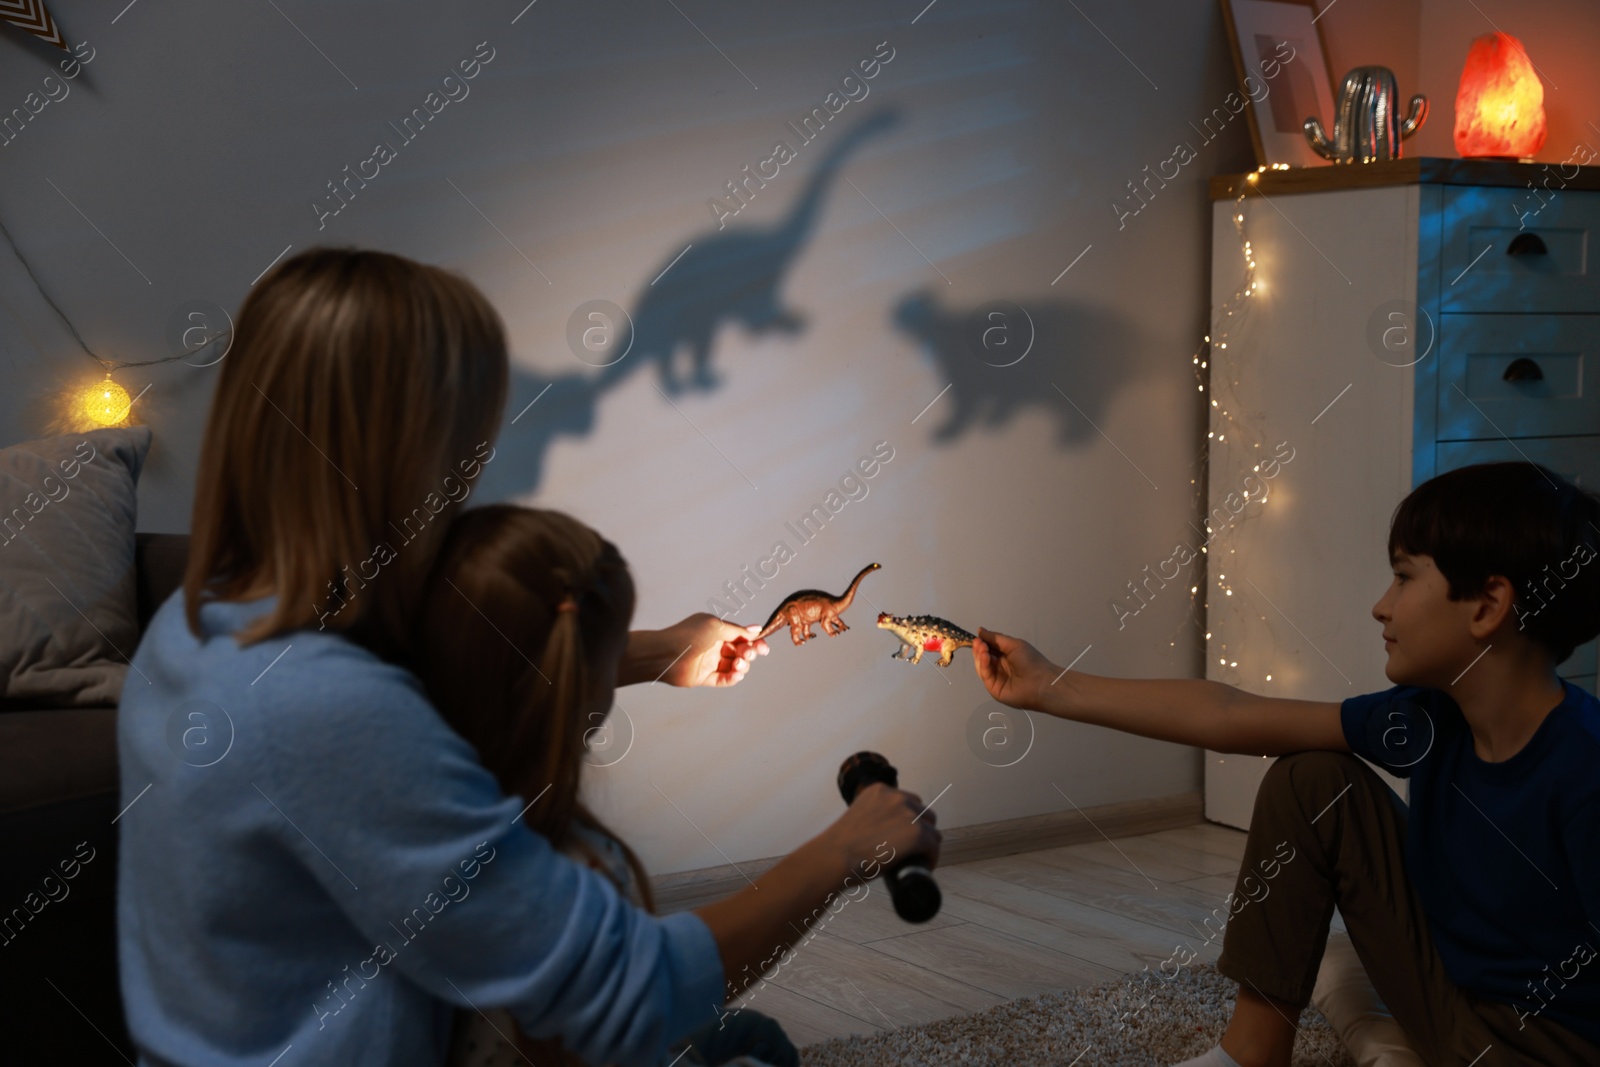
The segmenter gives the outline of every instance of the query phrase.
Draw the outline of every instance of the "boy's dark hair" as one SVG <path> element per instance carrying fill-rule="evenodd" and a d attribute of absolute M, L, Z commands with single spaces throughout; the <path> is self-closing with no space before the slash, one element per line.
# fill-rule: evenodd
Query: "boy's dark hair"
<path fill-rule="evenodd" d="M 1419 485 L 1399 504 L 1390 523 L 1389 554 L 1429 555 L 1448 582 L 1451 601 L 1483 593 L 1488 577 L 1500 574 L 1512 583 L 1519 630 L 1548 651 L 1557 665 L 1569 658 L 1574 648 L 1600 634 L 1600 497 L 1538 464 L 1521 460 L 1473 465 L 1443 473 Z"/>

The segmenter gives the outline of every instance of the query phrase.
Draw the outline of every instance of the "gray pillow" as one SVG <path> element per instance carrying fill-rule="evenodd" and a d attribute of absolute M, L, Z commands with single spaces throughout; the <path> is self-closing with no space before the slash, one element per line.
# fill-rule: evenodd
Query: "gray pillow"
<path fill-rule="evenodd" d="M 8 705 L 74 707 L 118 704 L 129 661 L 138 640 L 135 576 L 136 481 L 152 441 L 149 427 L 140 426 L 62 435 L 0 449 L 0 671 L 0 695 Z"/>

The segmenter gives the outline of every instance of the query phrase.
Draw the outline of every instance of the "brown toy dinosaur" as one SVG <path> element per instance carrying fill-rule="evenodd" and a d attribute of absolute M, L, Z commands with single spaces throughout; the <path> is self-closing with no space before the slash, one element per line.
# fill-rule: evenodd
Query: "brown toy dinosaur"
<path fill-rule="evenodd" d="M 867 574 L 882 566 L 875 562 L 861 569 L 844 594 L 836 596 L 820 590 L 808 589 L 792 593 L 781 602 L 757 636 L 757 641 L 771 634 L 786 623 L 790 628 L 793 642 L 797 647 L 816 635 L 811 630 L 812 624 L 819 624 L 830 637 L 849 629 L 839 615 L 849 607 L 860 583 Z"/>

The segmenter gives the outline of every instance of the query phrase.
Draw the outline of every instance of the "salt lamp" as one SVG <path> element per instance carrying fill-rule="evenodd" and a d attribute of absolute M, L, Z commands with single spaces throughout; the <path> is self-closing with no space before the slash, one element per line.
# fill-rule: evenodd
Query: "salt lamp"
<path fill-rule="evenodd" d="M 1461 157 L 1522 159 L 1529 162 L 1546 141 L 1547 131 L 1542 85 L 1519 39 L 1498 31 L 1477 37 L 1470 46 L 1461 77 L 1455 108 L 1454 144 Z"/>

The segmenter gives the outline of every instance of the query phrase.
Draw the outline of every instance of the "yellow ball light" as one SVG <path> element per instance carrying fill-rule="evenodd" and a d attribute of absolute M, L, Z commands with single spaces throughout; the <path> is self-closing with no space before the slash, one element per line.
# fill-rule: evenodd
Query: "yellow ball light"
<path fill-rule="evenodd" d="M 105 380 L 90 387 L 81 394 L 79 400 L 80 411 L 87 420 L 97 425 L 104 426 L 116 425 L 126 419 L 130 410 L 132 401 L 127 391 L 112 380 L 109 373 Z"/>

